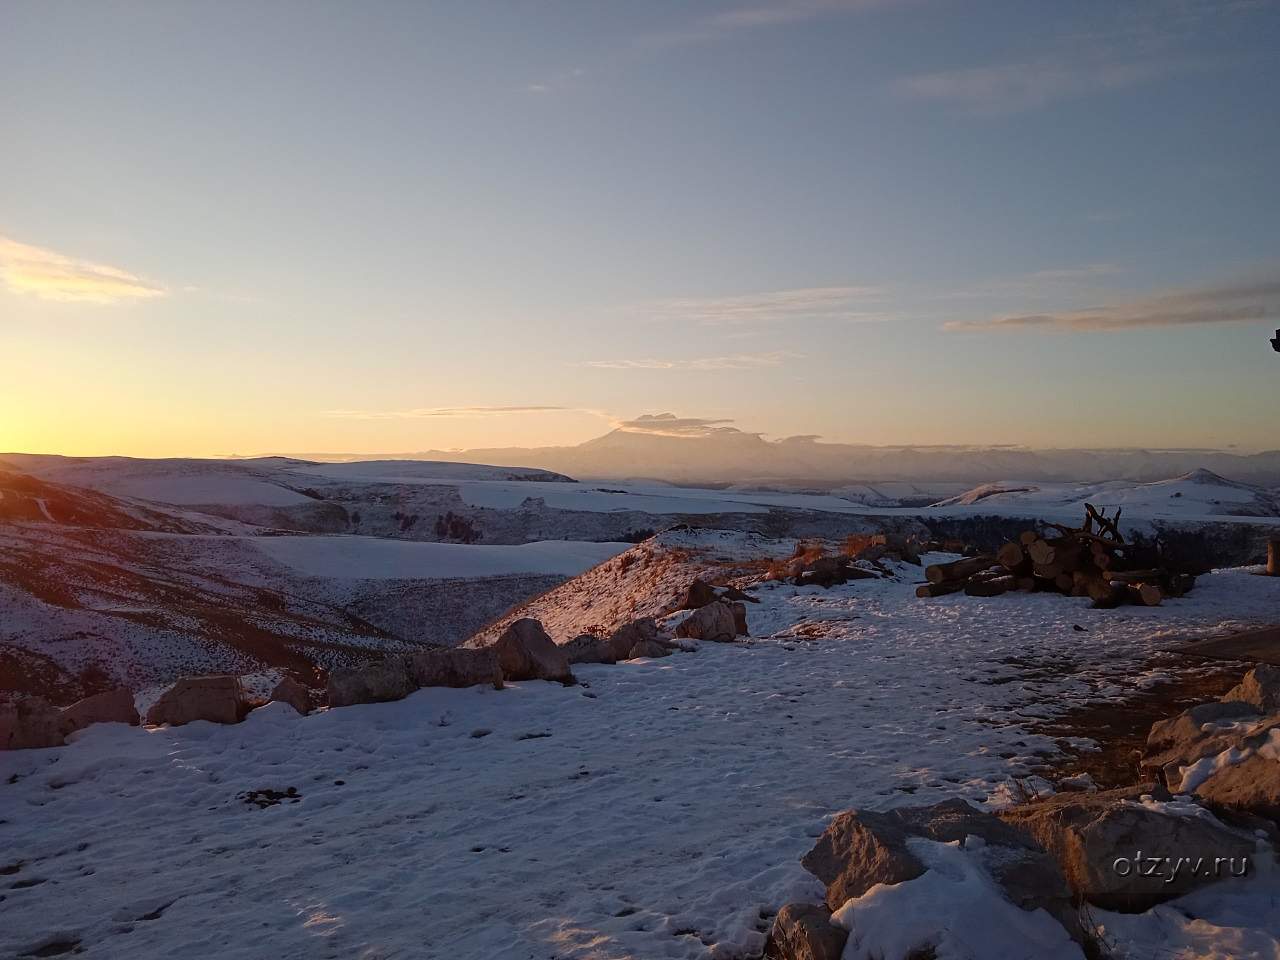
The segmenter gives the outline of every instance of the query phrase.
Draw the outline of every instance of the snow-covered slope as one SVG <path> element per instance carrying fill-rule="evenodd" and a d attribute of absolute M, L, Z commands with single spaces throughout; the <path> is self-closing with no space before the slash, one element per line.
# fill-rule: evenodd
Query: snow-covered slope
<path fill-rule="evenodd" d="M 1027 481 L 1007 481 L 985 484 L 934 505 L 939 508 L 981 504 L 986 507 L 1022 507 L 1032 512 L 1046 508 L 1083 510 L 1086 502 L 1105 508 L 1121 507 L 1129 515 L 1166 518 L 1191 518 L 1217 515 L 1228 516 L 1280 517 L 1280 503 L 1273 493 L 1256 486 L 1230 481 L 1203 468 L 1174 478 L 1150 483 L 1115 481 L 1093 484 L 1039 483 Z"/>
<path fill-rule="evenodd" d="M 1042 774 L 1063 743 L 1038 725 L 1080 704 L 1111 700 L 1158 680 L 1174 661 L 1147 660 L 1164 643 L 1257 622 L 1274 614 L 1277 581 L 1237 571 L 1207 575 L 1189 597 L 1158 607 L 1094 612 L 1085 601 L 1044 594 L 915 599 L 912 567 L 895 580 L 860 581 L 831 589 L 765 585 L 748 611 L 754 640 L 617 665 L 577 667 L 584 687 L 524 681 L 504 689 L 423 689 L 401 702 L 336 709 L 301 718 L 276 703 L 235 727 L 89 728 L 64 749 L 0 754 L 0 838 L 11 870 L 0 906 L 0 955 L 76 949 L 103 957 L 212 956 L 223 958 L 421 957 L 427 960 L 592 960 L 757 957 L 774 911 L 790 900 L 821 901 L 823 887 L 798 864 L 834 812 L 852 806 L 876 808 L 955 797 L 1004 803 L 1011 778 Z M 1092 913 L 1120 954 L 1133 957 L 1154 943 L 1169 956 L 1274 956 L 1280 948 L 1280 891 L 1272 871 L 1223 885 L 1138 916 Z M 298 800 L 261 809 L 238 798 L 246 790 L 292 788 Z M 705 555 L 747 564 L 755 547 L 730 534 Z"/>
<path fill-rule="evenodd" d="M 407 649 L 423 643 L 455 644 L 517 602 L 549 588 L 626 548 L 627 544 L 557 542 L 474 547 L 453 543 L 421 543 L 346 536 L 265 536 L 268 531 L 203 513 L 118 497 L 0 470 L 0 695 L 33 691 L 63 704 L 114 682 L 145 688 L 190 673 L 287 671 L 309 680 L 321 680 L 326 669 L 393 649 Z"/>

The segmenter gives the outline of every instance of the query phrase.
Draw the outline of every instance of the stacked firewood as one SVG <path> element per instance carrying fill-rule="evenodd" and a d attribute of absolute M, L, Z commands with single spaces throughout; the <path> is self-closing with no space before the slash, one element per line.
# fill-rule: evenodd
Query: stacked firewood
<path fill-rule="evenodd" d="M 1045 591 L 1092 599 L 1095 608 L 1111 608 L 1124 604 L 1158 606 L 1164 598 L 1182 596 L 1194 586 L 1195 577 L 1166 568 L 1157 548 L 1126 543 L 1119 530 L 1120 508 L 1111 516 L 1087 503 L 1084 526 L 1075 528 L 1045 522 L 1044 531 L 1024 530 L 1017 541 L 1004 543 L 994 555 L 981 555 L 925 568 L 927 582 L 916 589 L 918 597 L 935 597 L 962 591 L 971 596 L 990 597 L 1013 591 Z"/>

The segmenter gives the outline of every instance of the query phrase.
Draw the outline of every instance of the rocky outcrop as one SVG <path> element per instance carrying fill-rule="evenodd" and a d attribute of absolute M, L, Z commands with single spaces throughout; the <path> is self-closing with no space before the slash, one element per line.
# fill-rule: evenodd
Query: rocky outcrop
<path fill-rule="evenodd" d="M 569 660 L 565 651 L 556 645 L 538 620 L 530 618 L 522 618 L 509 625 L 492 647 L 496 650 L 503 677 L 509 680 L 551 680 L 569 684 L 574 682 Z"/>
<path fill-rule="evenodd" d="M 631 658 L 631 651 L 642 641 L 658 641 L 662 639 L 662 635 L 653 618 L 643 618 L 625 624 L 614 631 L 607 641 L 611 655 L 617 660 L 625 660 Z"/>
<path fill-rule="evenodd" d="M 498 652 L 492 647 L 474 649 L 460 648 L 446 648 L 430 649 L 416 652 L 407 656 L 409 677 L 416 688 L 431 687 L 451 687 L 458 688 L 488 684 L 499 690 L 503 688 L 503 673 L 500 667 Z"/>
<path fill-rule="evenodd" d="M 1204 810 L 1199 815 L 1188 800 L 1186 810 L 1173 811 L 1138 801 L 1154 787 L 1149 785 L 1102 792 L 1062 794 L 998 812 L 1001 820 L 1032 838 L 1056 859 L 1075 896 L 1104 909 L 1126 912 L 1141 912 L 1207 884 L 1231 877 L 1230 869 L 1222 864 L 1249 864 L 1254 853 L 1253 839 L 1226 828 Z"/>
<path fill-rule="evenodd" d="M 1030 835 L 957 798 L 926 807 L 901 808 L 887 812 L 850 809 L 837 815 L 812 850 L 802 858 L 801 864 L 827 886 L 826 905 L 834 911 L 878 884 L 897 884 L 920 877 L 927 869 L 909 848 L 907 840 L 915 837 L 967 846 L 974 837 L 984 844 L 980 852 L 984 867 L 1012 903 L 1025 910 L 1042 908 L 1059 920 L 1073 937 L 1081 936 L 1066 880 L 1054 861 Z"/>
<path fill-rule="evenodd" d="M 840 960 L 849 934 L 846 930 L 832 923 L 829 910 L 818 904 L 792 903 L 782 907 L 776 916 L 764 955 L 771 960 Z"/>
<path fill-rule="evenodd" d="M 306 715 L 314 708 L 313 697 L 309 689 L 291 677 L 286 675 L 279 681 L 270 694 L 269 701 L 286 703 L 301 715 Z"/>
<path fill-rule="evenodd" d="M 1207 703 L 1194 706 L 1173 717 L 1154 723 L 1148 736 L 1146 751 L 1142 760 L 1142 767 L 1167 784 L 1168 788 L 1176 792 L 1182 789 L 1183 771 L 1204 758 L 1215 756 L 1239 744 L 1242 732 L 1252 730 L 1262 718 L 1255 708 L 1241 701 Z"/>
<path fill-rule="evenodd" d="M 739 633 L 739 626 L 745 634 L 746 613 L 744 604 L 730 604 L 719 600 L 696 610 L 676 627 L 675 633 L 677 637 L 718 642 L 732 642 Z"/>
<path fill-rule="evenodd" d="M 389 656 L 354 667 L 330 672 L 326 698 L 331 708 L 363 703 L 389 702 L 402 699 L 418 689 L 428 687 L 446 687 L 459 688 L 480 685 L 491 685 L 496 689 L 502 689 L 504 671 L 500 668 L 498 648 L 492 646 L 479 648 L 429 648 L 402 655 Z"/>
<path fill-rule="evenodd" d="M 63 746 L 66 736 L 73 729 L 61 710 L 38 697 L 24 697 L 15 703 L 0 707 L 0 749 L 36 749 Z"/>
<path fill-rule="evenodd" d="M 694 579 L 687 590 L 685 597 L 678 608 L 692 610 L 701 608 L 719 599 L 715 590 L 711 585 L 700 579 Z"/>
<path fill-rule="evenodd" d="M 571 664 L 588 663 L 596 663 L 611 664 L 616 662 L 618 658 L 615 654 L 613 647 L 609 640 L 589 634 L 583 634 L 559 645 Z"/>
<path fill-rule="evenodd" d="M 1217 811 L 1260 816 L 1280 823 L 1280 668 L 1262 664 L 1249 671 L 1241 682 L 1219 701 L 1197 705 L 1152 726 L 1142 764 L 1175 791 L 1191 793 Z"/>
<path fill-rule="evenodd" d="M 135 705 L 133 692 L 127 688 L 117 688 L 82 699 L 61 711 L 72 730 L 80 730 L 92 724 L 113 722 L 135 725 L 140 724 L 140 717 Z"/>
<path fill-rule="evenodd" d="M 852 559 L 847 557 L 820 557 L 800 566 L 793 578 L 793 583 L 797 586 L 820 586 L 826 588 L 844 584 L 851 580 L 862 579 L 874 579 L 878 576 L 875 572 L 856 566 Z"/>
<path fill-rule="evenodd" d="M 330 707 L 339 707 L 363 703 L 388 702 L 402 699 L 418 688 L 410 676 L 407 658 L 400 656 L 390 656 L 380 660 L 371 661 L 356 667 L 331 671 L 327 686 L 327 702 Z"/>
<path fill-rule="evenodd" d="M 1248 672 L 1240 683 L 1229 691 L 1221 698 L 1223 702 L 1245 703 L 1259 713 L 1266 714 L 1280 711 L 1280 667 L 1262 663 Z"/>
<path fill-rule="evenodd" d="M 248 712 L 249 706 L 239 678 L 231 675 L 184 677 L 163 693 L 147 712 L 146 721 L 149 725 L 164 725 L 177 726 L 199 720 L 225 724 L 239 723 Z"/>

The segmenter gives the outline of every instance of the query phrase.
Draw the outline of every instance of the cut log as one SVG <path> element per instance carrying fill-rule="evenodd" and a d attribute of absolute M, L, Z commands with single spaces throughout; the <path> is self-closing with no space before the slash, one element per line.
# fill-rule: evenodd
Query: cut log
<path fill-rule="evenodd" d="M 1164 571 L 1153 569 L 1145 570 L 1123 571 L 1108 571 L 1107 576 L 1109 580 L 1133 584 L 1148 582 L 1157 582 L 1163 580 L 1165 576 Z"/>
<path fill-rule="evenodd" d="M 1055 548 L 1044 540 L 1036 540 L 1027 545 L 1026 551 L 1028 555 L 1035 564 L 1042 566 L 1053 563 L 1056 555 Z"/>
<path fill-rule="evenodd" d="M 1014 571 L 1021 569 L 1027 562 L 1026 555 L 1021 544 L 1009 542 L 1002 545 L 997 552 L 996 556 L 1001 565 L 1007 570 Z"/>
<path fill-rule="evenodd" d="M 1016 586 L 1017 579 L 1010 575 L 1003 575 L 994 577 L 985 578 L 973 577 L 965 584 L 964 591 L 967 595 L 977 597 L 991 597 L 998 596 L 1011 590 Z"/>
<path fill-rule="evenodd" d="M 1163 593 L 1157 585 L 1149 583 L 1125 584 L 1131 602 L 1136 605 L 1147 606 L 1159 606 L 1163 598 Z"/>
<path fill-rule="evenodd" d="M 920 598 L 937 597 L 961 591 L 965 586 L 965 580 L 952 580 L 933 583 L 922 584 L 916 587 L 916 596 Z"/>
<path fill-rule="evenodd" d="M 979 556 L 963 559 L 949 563 L 930 565 L 925 570 L 926 579 L 931 583 L 939 583 L 956 579 L 963 580 L 976 573 L 994 566 L 997 562 L 995 558 L 990 556 Z"/>

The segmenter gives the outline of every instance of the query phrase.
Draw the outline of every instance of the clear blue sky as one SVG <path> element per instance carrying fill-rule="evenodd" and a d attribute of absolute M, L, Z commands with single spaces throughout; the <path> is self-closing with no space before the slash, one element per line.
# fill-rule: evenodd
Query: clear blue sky
<path fill-rule="evenodd" d="M 381 452 L 479 445 L 578 442 L 644 412 L 731 419 L 744 429 L 876 442 L 1279 447 L 1280 358 L 1267 343 L 1280 308 L 1280 8 L 1269 2 L 963 3 L 958 0 L 761 0 L 757 3 L 7 2 L 0 21 L 0 449 L 153 455 L 310 450 Z"/>

